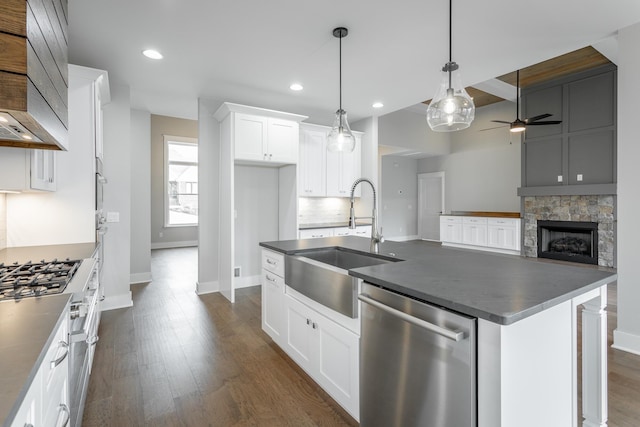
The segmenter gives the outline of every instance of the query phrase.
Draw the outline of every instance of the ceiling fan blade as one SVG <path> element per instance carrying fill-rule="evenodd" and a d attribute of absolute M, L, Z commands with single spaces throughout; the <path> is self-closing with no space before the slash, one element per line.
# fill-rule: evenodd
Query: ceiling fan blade
<path fill-rule="evenodd" d="M 529 118 L 524 120 L 527 123 L 529 123 L 546 118 L 552 116 L 552 114 L 551 114 L 545 113 L 547 114 L 543 114 Z"/>
<path fill-rule="evenodd" d="M 546 121 L 542 122 L 539 122 L 527 123 L 527 126 L 544 125 L 553 125 L 562 123 L 562 121 Z"/>
<path fill-rule="evenodd" d="M 485 131 L 497 129 L 504 128 L 508 127 L 506 126 L 496 126 L 498 127 L 494 127 L 482 129 L 478 130 L 480 131 Z"/>
<path fill-rule="evenodd" d="M 510 124 L 513 122 L 498 120 L 491 120 L 491 122 L 499 123 Z"/>

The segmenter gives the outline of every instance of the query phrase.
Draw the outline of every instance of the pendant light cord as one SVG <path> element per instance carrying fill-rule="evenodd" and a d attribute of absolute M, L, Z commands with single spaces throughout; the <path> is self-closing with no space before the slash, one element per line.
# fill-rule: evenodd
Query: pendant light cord
<path fill-rule="evenodd" d="M 519 103 L 520 99 L 519 94 L 519 69 L 516 71 L 517 75 L 516 93 L 517 95 L 516 99 L 517 113 L 517 118 L 519 121 Z"/>
<path fill-rule="evenodd" d="M 342 38 L 343 36 L 341 31 L 339 39 L 339 108 L 340 128 L 341 130 L 343 125 L 342 122 L 342 116 L 343 118 L 342 109 L 342 80 L 341 61 L 342 55 L 341 50 Z"/>
<path fill-rule="evenodd" d="M 452 0 L 449 0 L 449 63 L 450 65 L 452 61 Z M 452 88 L 452 72 L 451 67 L 449 64 L 448 78 L 449 76 L 449 88 Z"/>

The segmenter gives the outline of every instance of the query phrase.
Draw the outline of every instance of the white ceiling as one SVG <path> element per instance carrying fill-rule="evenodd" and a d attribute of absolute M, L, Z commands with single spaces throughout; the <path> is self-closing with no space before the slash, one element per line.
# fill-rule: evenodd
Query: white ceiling
<path fill-rule="evenodd" d="M 350 33 L 343 41 L 343 107 L 349 114 L 350 122 L 373 115 L 381 115 L 413 105 L 432 97 L 440 78 L 440 69 L 448 59 L 448 0 L 322 0 L 69 0 L 70 30 L 70 63 L 108 70 L 112 85 L 130 86 L 132 108 L 147 110 L 151 113 L 197 119 L 197 97 L 209 98 L 310 115 L 309 122 L 329 124 L 338 105 L 338 40 L 332 36 L 333 27 L 346 26 Z M 453 0 L 453 60 L 459 63 L 464 85 L 469 86 L 612 37 L 617 30 L 640 21 L 640 0 L 539 0 L 535 2 L 519 0 Z M 141 56 L 141 50 L 154 48 L 164 53 L 165 59 L 156 62 Z M 304 85 L 303 92 L 291 92 L 288 87 L 294 80 Z M 385 107 L 375 111 L 371 106 L 374 101 L 382 101 Z"/>

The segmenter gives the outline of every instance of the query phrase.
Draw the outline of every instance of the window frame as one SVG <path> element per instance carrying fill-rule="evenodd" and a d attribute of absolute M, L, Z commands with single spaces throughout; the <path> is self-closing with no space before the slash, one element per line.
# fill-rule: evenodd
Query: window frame
<path fill-rule="evenodd" d="M 168 180 L 169 176 L 169 168 L 170 164 L 169 159 L 169 144 L 171 143 L 185 145 L 198 145 L 198 139 L 194 138 L 181 136 L 163 135 L 164 155 L 163 161 L 164 165 L 163 183 L 164 215 L 164 228 L 197 227 L 199 224 L 199 213 L 198 216 L 198 222 L 185 224 L 170 224 L 169 199 L 169 184 Z M 195 162 L 175 162 L 178 163 L 199 166 L 199 161 Z M 200 186 L 198 181 L 198 206 L 199 204 L 199 190 Z"/>

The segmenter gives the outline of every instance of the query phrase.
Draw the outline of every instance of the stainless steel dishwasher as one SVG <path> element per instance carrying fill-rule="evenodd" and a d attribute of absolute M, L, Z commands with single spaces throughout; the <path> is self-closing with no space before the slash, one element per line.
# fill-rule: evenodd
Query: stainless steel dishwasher
<path fill-rule="evenodd" d="M 476 319 L 459 314 L 394 293 L 364 282 L 360 296 L 362 325 L 360 348 L 360 422 L 362 427 L 382 426 L 387 427 L 458 427 L 477 426 L 476 337 Z"/>

